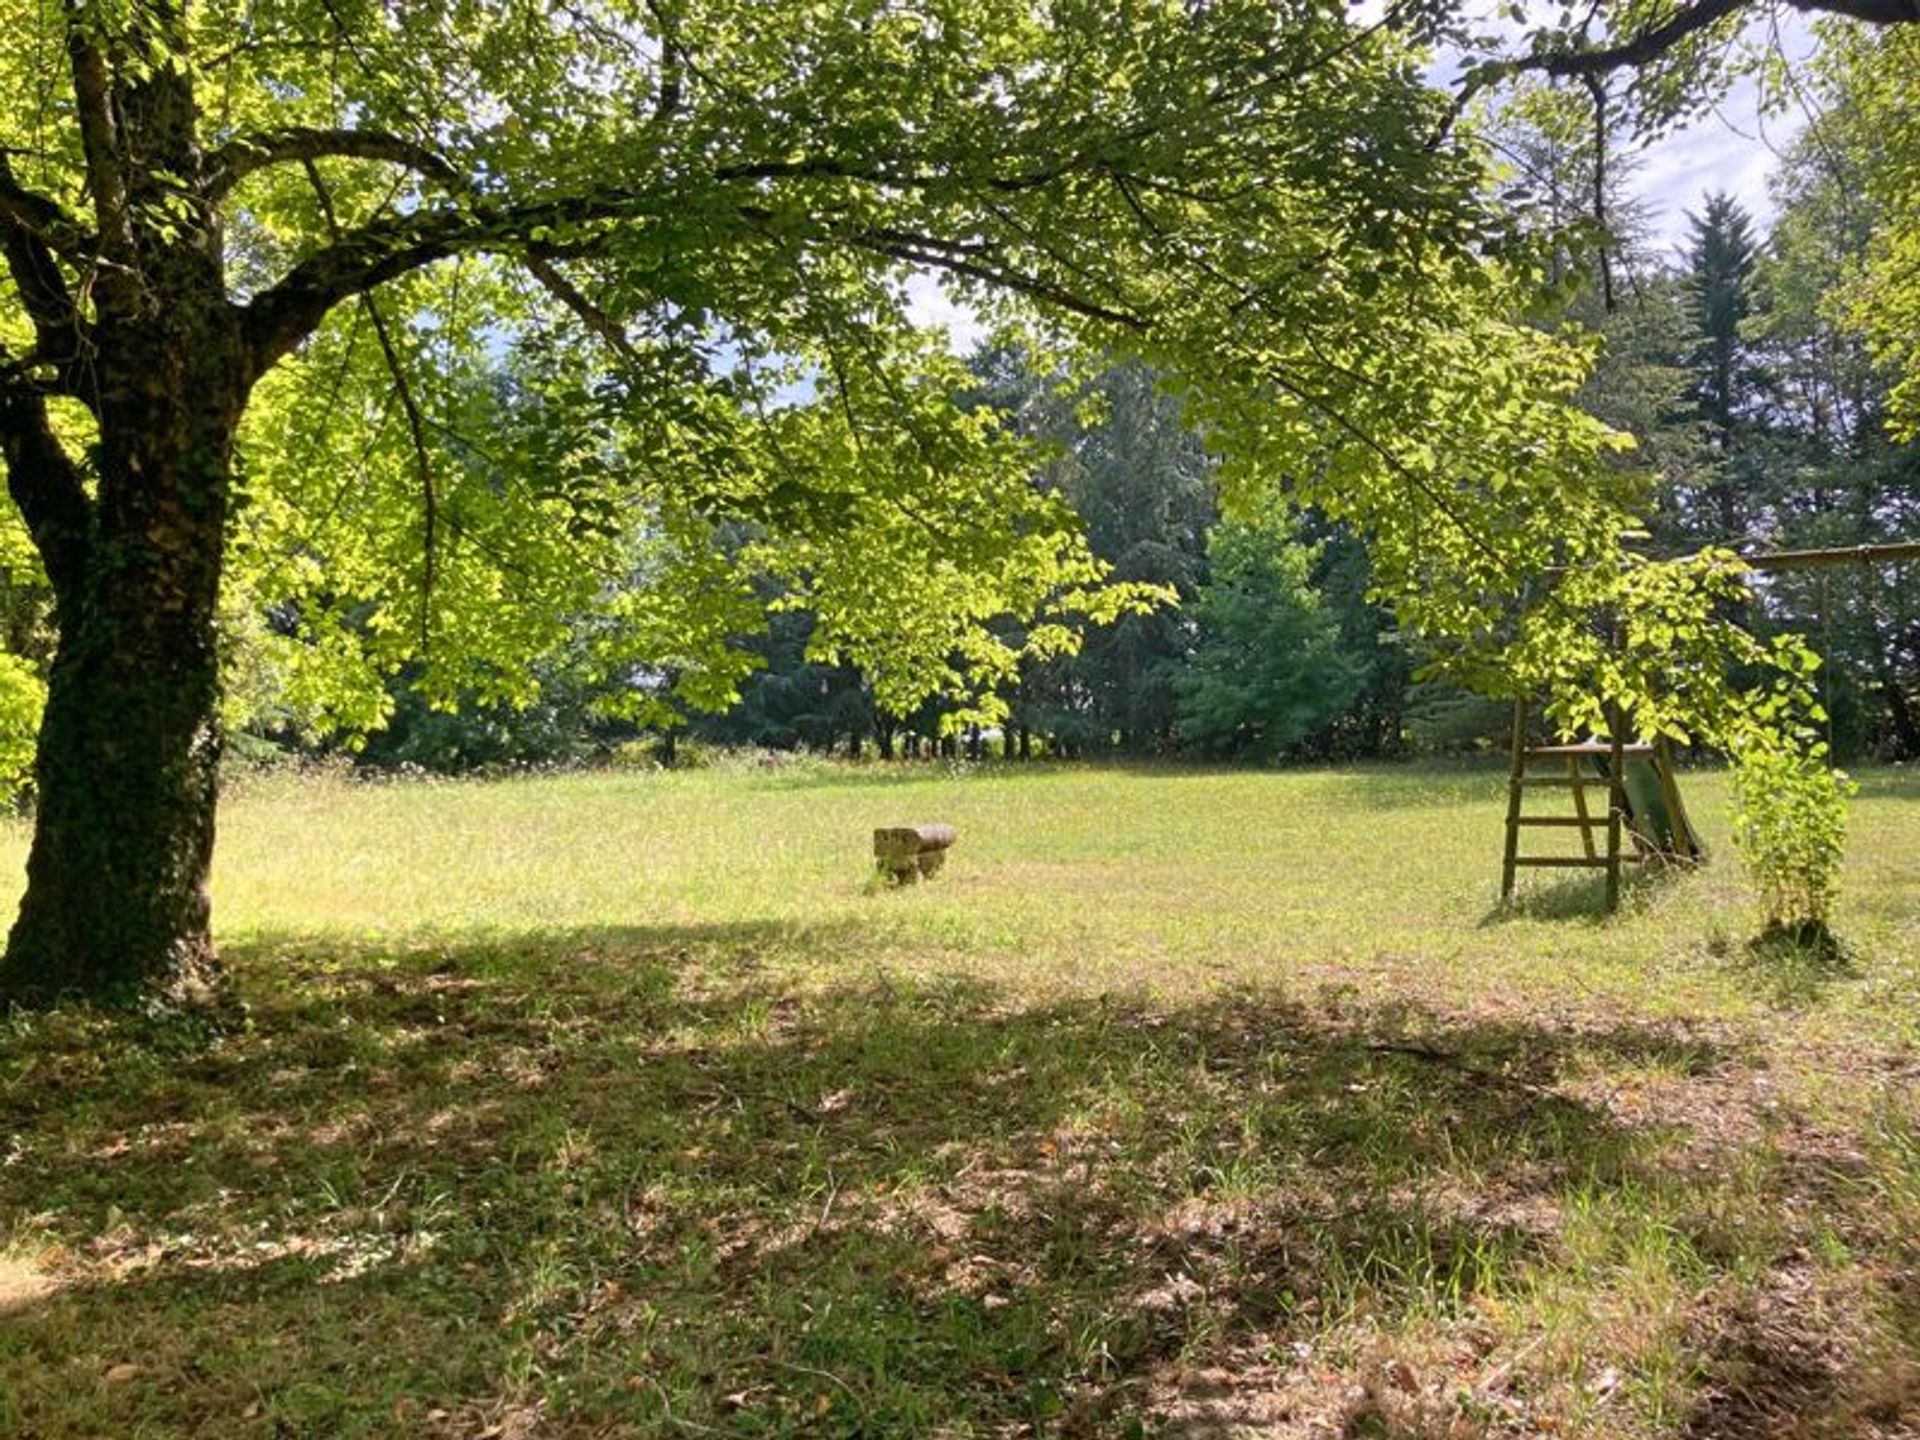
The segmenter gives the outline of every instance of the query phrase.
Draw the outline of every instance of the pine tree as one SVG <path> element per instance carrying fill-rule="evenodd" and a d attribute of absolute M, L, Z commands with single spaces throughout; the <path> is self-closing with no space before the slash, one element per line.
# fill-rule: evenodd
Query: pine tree
<path fill-rule="evenodd" d="M 1715 454 L 1700 497 L 1708 512 L 1695 518 L 1696 527 L 1712 530 L 1707 538 L 1729 543 L 1740 536 L 1751 517 L 1743 501 L 1752 478 L 1741 451 L 1747 424 L 1753 413 L 1759 379 L 1752 350 L 1741 329 L 1754 310 L 1754 277 L 1761 253 L 1748 213 L 1729 194 L 1711 193 L 1698 214 L 1689 213 L 1690 237 L 1685 260 L 1685 291 L 1696 335 L 1687 360 L 1693 378 L 1687 395 L 1708 430 Z"/>

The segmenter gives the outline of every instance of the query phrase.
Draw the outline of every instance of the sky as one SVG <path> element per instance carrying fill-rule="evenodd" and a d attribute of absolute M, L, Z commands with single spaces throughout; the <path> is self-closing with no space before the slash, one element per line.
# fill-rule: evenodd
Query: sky
<path fill-rule="evenodd" d="M 1686 212 L 1700 208 L 1704 194 L 1714 190 L 1730 192 L 1765 230 L 1774 208 L 1767 186 L 1777 162 L 1776 149 L 1784 146 L 1794 127 L 1757 126 L 1750 99 L 1743 116 L 1737 102 L 1640 152 L 1641 169 L 1634 179 L 1634 190 L 1651 208 L 1650 219 L 1664 249 L 1678 249 L 1687 233 Z"/>
<path fill-rule="evenodd" d="M 1635 190 L 1651 206 L 1657 235 L 1668 248 L 1678 248 L 1687 233 L 1686 211 L 1697 210 L 1708 190 L 1729 191 L 1755 219 L 1761 231 L 1767 229 L 1775 210 L 1767 185 L 1777 166 L 1779 153 L 1787 148 L 1803 124 L 1799 115 L 1762 115 L 1756 86 L 1749 80 L 1739 83 L 1710 115 L 1640 151 Z M 1813 39 L 1803 20 L 1790 15 L 1780 22 L 1778 42 L 1789 57 L 1803 61 L 1813 50 Z M 1766 33 L 1760 24 L 1749 30 L 1748 39 L 1765 41 Z"/>

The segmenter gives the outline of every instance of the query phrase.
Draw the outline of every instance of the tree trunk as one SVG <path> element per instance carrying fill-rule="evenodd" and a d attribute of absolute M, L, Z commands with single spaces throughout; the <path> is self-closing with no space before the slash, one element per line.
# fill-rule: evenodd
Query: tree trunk
<path fill-rule="evenodd" d="M 98 488 L 86 536 L 54 571 L 58 640 L 36 761 L 37 803 L 26 890 L 0 972 L 0 998 L 39 1005 L 70 993 L 114 1003 L 140 999 L 200 1007 L 225 998 L 210 934 L 209 882 L 221 742 L 216 617 L 230 487 L 232 438 L 247 390 L 246 355 L 232 312 L 221 297 L 196 304 L 177 295 L 162 310 L 100 337 Z"/>
<path fill-rule="evenodd" d="M 69 373 L 70 394 L 93 412 L 99 435 L 84 469 L 47 423 L 44 409 L 17 391 L 0 412 L 10 485 L 52 581 L 58 637 L 36 760 L 37 806 L 24 895 L 0 969 L 0 1000 L 42 1004 L 72 993 L 93 1000 L 203 1006 L 225 996 L 211 940 L 209 890 L 220 745 L 217 613 L 231 485 L 233 437 L 253 379 L 270 358 L 248 334 L 244 312 L 227 299 L 217 198 L 204 184 L 184 6 L 142 5 L 110 42 L 128 47 L 125 67 L 91 24 L 69 26 L 68 43 L 103 264 L 90 272 L 91 320 L 60 283 L 51 262 L 35 262 L 34 243 L 13 233 L 7 255 L 15 278 L 30 276 L 28 305 L 40 330 L 84 336 L 86 365 Z"/>
<path fill-rule="evenodd" d="M 1883 639 L 1877 624 L 1871 630 L 1876 642 L 1875 670 L 1885 702 L 1894 742 L 1892 758 L 1903 761 L 1920 757 L 1920 724 L 1908 699 L 1899 673 L 1892 657 L 1890 643 Z"/>

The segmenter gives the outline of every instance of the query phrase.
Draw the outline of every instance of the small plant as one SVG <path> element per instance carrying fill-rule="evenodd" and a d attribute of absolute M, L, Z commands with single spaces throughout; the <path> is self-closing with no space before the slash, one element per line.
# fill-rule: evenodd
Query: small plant
<path fill-rule="evenodd" d="M 1761 900 L 1768 931 L 1812 939 L 1826 936 L 1834 904 L 1845 841 L 1846 799 L 1855 787 L 1845 774 L 1828 767 L 1826 744 L 1791 726 L 1775 731 L 1750 730 L 1732 756 L 1736 798 L 1733 837 Z"/>

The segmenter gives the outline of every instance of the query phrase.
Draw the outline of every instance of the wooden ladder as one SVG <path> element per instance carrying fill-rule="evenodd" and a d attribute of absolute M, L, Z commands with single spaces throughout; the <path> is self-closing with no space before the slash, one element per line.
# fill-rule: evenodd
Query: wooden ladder
<path fill-rule="evenodd" d="M 1611 913 L 1619 904 L 1621 865 L 1642 860 L 1638 845 L 1631 856 L 1623 853 L 1628 813 L 1624 763 L 1630 758 L 1655 756 L 1655 746 L 1623 742 L 1621 716 L 1609 715 L 1610 740 L 1563 744 L 1528 745 L 1526 736 L 1527 704 L 1523 698 L 1515 701 L 1502 888 L 1502 902 L 1512 900 L 1519 868 L 1603 868 L 1606 875 L 1606 908 Z M 1530 856 L 1520 853 L 1521 831 L 1530 828 L 1578 828 L 1584 853 L 1579 856 Z M 1527 814 L 1522 800 L 1526 791 L 1538 787 L 1566 788 L 1572 792 L 1574 814 Z M 1588 803 L 1588 788 L 1604 788 L 1607 800 L 1604 818 L 1596 819 Z M 1584 765 L 1591 759 L 1605 759 L 1608 768 L 1605 779 L 1585 772 Z M 1562 773 L 1535 774 L 1535 766 L 1545 766 Z M 1595 831 L 1604 830 L 1604 855 Z"/>

